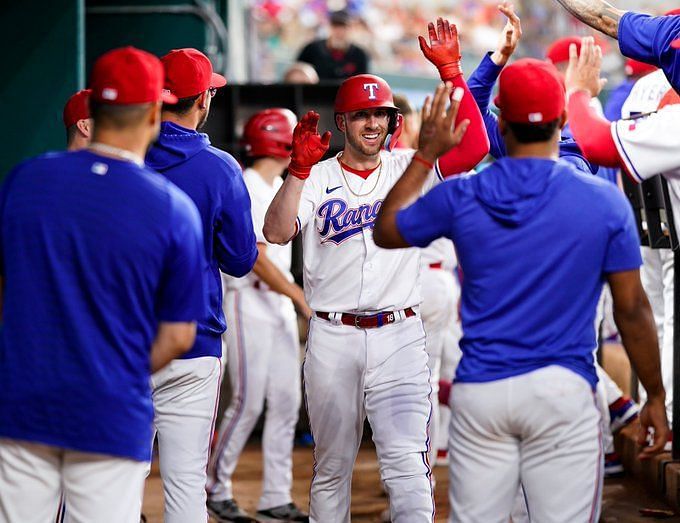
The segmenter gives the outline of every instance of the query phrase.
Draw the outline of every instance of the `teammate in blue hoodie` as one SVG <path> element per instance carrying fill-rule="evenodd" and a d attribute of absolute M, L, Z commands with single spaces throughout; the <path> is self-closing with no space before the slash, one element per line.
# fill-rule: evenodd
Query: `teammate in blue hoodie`
<path fill-rule="evenodd" d="M 517 47 L 522 34 L 520 21 L 511 4 L 504 2 L 499 6 L 499 10 L 509 19 L 500 36 L 497 48 L 494 52 L 486 53 L 480 63 L 468 80 L 468 86 L 482 114 L 490 144 L 490 155 L 497 159 L 501 158 L 507 155 L 506 147 L 499 129 L 496 115 L 490 109 L 493 89 L 500 74 Z M 585 172 L 598 174 L 598 166 L 589 163 L 584 157 L 578 145 L 571 135 L 567 126 L 562 129 L 559 145 L 559 154 L 561 159 L 571 163 L 577 168 Z"/>
<path fill-rule="evenodd" d="M 614 299 L 615 320 L 632 363 L 649 397 L 641 412 L 640 444 L 645 444 L 649 427 L 654 428 L 654 443 L 641 451 L 643 458 L 663 449 L 668 432 L 655 327 L 651 310 L 639 278 L 640 253 L 635 221 L 628 202 L 617 187 L 558 160 L 560 130 L 566 120 L 564 87 L 553 64 L 525 58 L 503 69 L 496 103 L 500 109 L 499 126 L 509 154 L 478 174 L 449 180 L 417 200 L 426 177 L 426 168 L 414 161 L 386 198 L 374 227 L 375 244 L 387 248 L 424 247 L 439 236 L 454 240 L 465 277 L 462 289 L 462 355 L 451 397 L 452 421 L 450 428 L 450 522 L 505 521 L 509 516 L 521 481 L 533 521 L 552 521 L 557 513 L 563 521 L 598 521 L 602 480 L 602 455 L 599 412 L 592 395 L 597 381 L 593 358 L 596 339 L 593 320 L 604 280 L 608 280 Z M 450 132 L 456 105 L 443 117 L 447 94 L 440 87 L 431 106 L 425 106 L 418 154 L 428 163 L 456 144 L 457 133 Z"/>
<path fill-rule="evenodd" d="M 173 50 L 162 59 L 166 75 L 165 88 L 180 99 L 176 105 L 163 107 L 160 137 L 146 156 L 147 165 L 159 172 L 188 194 L 198 208 L 202 221 L 208 276 L 209 316 L 198 322 L 196 343 L 186 355 L 152 377 L 155 424 L 165 499 L 165 521 L 171 523 L 207 521 L 206 498 L 206 470 L 214 425 L 221 372 L 221 336 L 226 327 L 222 307 L 221 271 L 240 278 L 252 270 L 257 256 L 256 238 L 253 229 L 249 198 L 240 167 L 232 156 L 211 146 L 207 135 L 196 132 L 207 120 L 211 99 L 217 88 L 226 85 L 225 78 L 213 72 L 209 59 L 202 53 L 194 49 Z"/>

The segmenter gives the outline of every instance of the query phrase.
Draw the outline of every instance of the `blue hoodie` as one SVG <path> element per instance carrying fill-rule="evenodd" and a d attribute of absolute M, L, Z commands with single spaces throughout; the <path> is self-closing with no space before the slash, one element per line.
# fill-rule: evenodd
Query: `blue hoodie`
<path fill-rule="evenodd" d="M 257 257 L 256 239 L 253 229 L 250 198 L 243 180 L 241 168 L 234 158 L 227 153 L 211 146 L 207 135 L 167 122 L 163 122 L 158 140 L 149 151 L 146 157 L 146 164 L 166 177 L 186 193 L 196 204 L 202 221 L 205 251 L 210 273 L 208 279 L 209 317 L 199 321 L 195 346 L 183 357 L 221 356 L 221 334 L 227 329 L 222 307 L 222 292 L 220 270 L 235 277 L 241 277 L 251 271 Z"/>
<path fill-rule="evenodd" d="M 461 317 L 464 335 L 461 344 L 463 355 L 456 373 L 456 382 L 486 382 L 526 373 L 550 365 L 561 365 L 581 375 L 594 387 L 597 381 L 593 359 L 596 342 L 594 323 L 596 308 L 606 274 L 636 269 L 641 265 L 638 234 L 632 211 L 624 195 L 615 185 L 580 171 L 567 162 L 544 159 L 504 157 L 476 175 L 463 176 L 444 182 L 397 215 L 397 227 L 405 241 L 414 246 L 424 247 L 439 237 L 446 237 L 454 242 L 463 274 Z"/>

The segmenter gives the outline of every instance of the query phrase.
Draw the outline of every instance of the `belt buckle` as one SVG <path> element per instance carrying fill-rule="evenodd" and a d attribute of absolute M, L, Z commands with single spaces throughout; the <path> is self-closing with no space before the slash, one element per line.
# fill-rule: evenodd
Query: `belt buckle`
<path fill-rule="evenodd" d="M 360 329 L 362 328 L 359 323 L 361 319 L 361 316 L 359 315 L 355 315 L 354 322 L 354 324 L 355 328 Z"/>

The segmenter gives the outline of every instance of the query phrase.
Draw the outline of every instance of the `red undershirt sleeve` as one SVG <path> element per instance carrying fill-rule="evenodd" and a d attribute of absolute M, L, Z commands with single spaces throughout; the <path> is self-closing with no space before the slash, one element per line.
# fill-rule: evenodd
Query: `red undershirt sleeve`
<path fill-rule="evenodd" d="M 464 89 L 464 95 L 461 101 L 455 124 L 467 119 L 471 121 L 461 142 L 458 146 L 451 149 L 437 160 L 438 173 L 444 178 L 457 174 L 470 171 L 489 153 L 489 142 L 482 116 L 462 74 L 453 78 L 444 80 L 453 83 L 453 89 L 460 87 Z"/>
<path fill-rule="evenodd" d="M 569 98 L 568 104 L 569 124 L 574 138 L 588 161 L 606 167 L 624 167 L 616 148 L 611 132 L 611 122 L 601 117 L 590 105 L 590 93 L 581 90 L 573 93 Z"/>

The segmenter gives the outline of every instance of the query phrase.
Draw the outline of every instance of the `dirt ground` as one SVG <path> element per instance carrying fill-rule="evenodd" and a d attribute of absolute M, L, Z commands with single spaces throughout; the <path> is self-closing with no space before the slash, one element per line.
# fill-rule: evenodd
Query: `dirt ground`
<path fill-rule="evenodd" d="M 370 444 L 365 444 L 359 454 L 354 472 L 352 494 L 352 523 L 380 523 L 380 514 L 387 506 L 387 499 L 382 492 L 380 484 L 378 466 L 374 451 Z M 626 478 L 605 481 L 602 523 L 648 523 L 655 520 L 639 516 L 639 508 L 669 509 L 664 503 L 649 496 L 633 478 Z M 262 470 L 261 453 L 258 444 L 249 444 L 240 461 L 234 477 L 235 498 L 243 508 L 254 513 L 260 491 Z M 294 475 L 293 498 L 299 506 L 306 507 L 309 499 L 308 489 L 311 477 L 312 463 L 311 448 L 296 448 L 294 455 Z M 147 480 L 145 492 L 144 513 L 149 523 L 162 523 L 163 496 L 157 464 L 154 464 L 151 477 Z M 435 467 L 436 484 L 435 499 L 437 509 L 436 522 L 445 522 L 448 516 L 447 484 L 447 467 Z M 680 517 L 675 517 L 664 521 L 680 521 Z"/>

